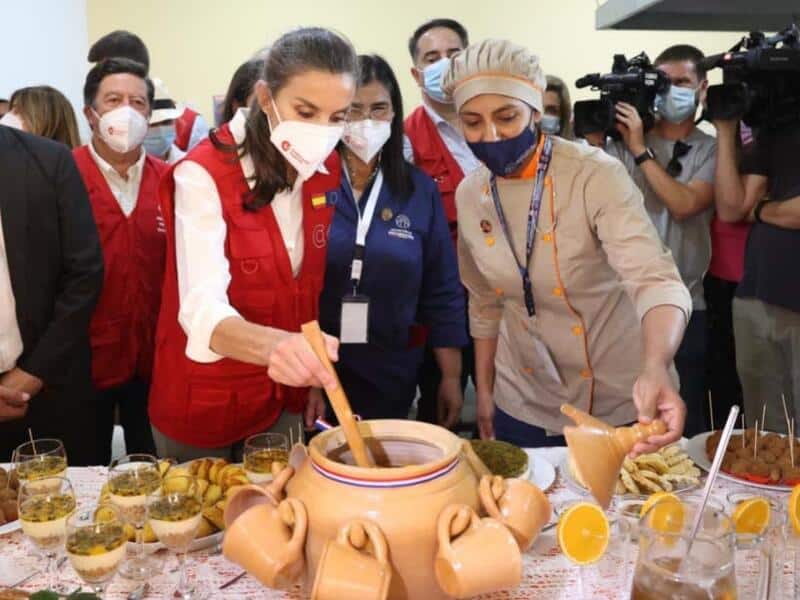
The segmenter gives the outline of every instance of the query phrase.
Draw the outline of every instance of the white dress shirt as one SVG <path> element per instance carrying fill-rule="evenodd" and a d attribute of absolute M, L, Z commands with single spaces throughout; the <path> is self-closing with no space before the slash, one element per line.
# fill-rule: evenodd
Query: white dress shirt
<path fill-rule="evenodd" d="M 2 225 L 2 215 L 0 215 L 0 373 L 3 373 L 15 367 L 17 361 L 23 350 L 23 345 L 16 314 L 15 298 L 12 290 Z"/>
<path fill-rule="evenodd" d="M 461 169 L 465 177 L 482 164 L 475 157 L 466 142 L 461 132 L 432 109 L 427 103 L 423 102 L 423 106 L 426 112 L 436 127 L 445 145 Z M 404 135 L 404 153 L 406 160 L 413 163 L 414 158 L 412 145 L 408 137 Z"/>
<path fill-rule="evenodd" d="M 137 162 L 128 169 L 127 178 L 122 177 L 110 164 L 97 154 L 91 141 L 88 145 L 90 153 L 92 157 L 102 174 L 125 216 L 129 217 L 136 207 L 146 155 L 144 148 L 140 149 L 141 154 Z"/>
<path fill-rule="evenodd" d="M 214 180 L 205 169 L 189 157 L 174 170 L 176 256 L 179 291 L 179 321 L 187 337 L 186 356 L 197 362 L 213 362 L 223 358 L 210 349 L 211 336 L 218 323 L 228 317 L 241 315 L 230 304 L 227 293 L 231 278 L 228 259 L 225 254 L 226 224 L 223 218 L 221 202 Z M 288 253 L 293 273 L 296 277 L 301 268 L 304 250 L 303 229 L 302 180 L 298 177 L 292 190 L 278 193 L 270 204 Z M 229 124 L 232 135 L 237 145 L 244 141 L 248 109 L 239 109 Z M 240 158 L 240 167 L 252 190 L 254 169 L 251 157 L 247 153 Z M 323 165 L 318 171 L 326 172 Z"/>

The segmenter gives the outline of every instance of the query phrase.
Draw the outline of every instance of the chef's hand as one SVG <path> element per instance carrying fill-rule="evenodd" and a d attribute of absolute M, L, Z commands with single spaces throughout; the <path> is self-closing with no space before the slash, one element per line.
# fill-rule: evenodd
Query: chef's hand
<path fill-rule="evenodd" d="M 492 392 L 480 388 L 476 391 L 477 411 L 477 415 L 479 434 L 481 439 L 494 439 L 494 429 L 493 422 L 495 411 L 495 406 Z"/>
<path fill-rule="evenodd" d="M 304 415 L 305 427 L 308 431 L 314 429 L 316 418 L 325 418 L 326 406 L 323 393 L 321 389 L 316 387 L 311 387 L 309 391 L 308 401 L 306 407 Z"/>
<path fill-rule="evenodd" d="M 633 398 L 639 414 L 639 423 L 648 424 L 654 419 L 660 419 L 666 424 L 667 430 L 664 434 L 650 436 L 647 440 L 637 443 L 632 450 L 632 456 L 657 451 L 659 448 L 678 441 L 682 436 L 686 418 L 686 406 L 674 386 L 666 366 L 648 366 L 642 372 L 636 381 L 633 388 Z"/>
<path fill-rule="evenodd" d="M 292 333 L 286 335 L 279 343 L 275 345 L 269 356 L 268 363 L 268 375 L 273 381 L 294 387 L 323 387 L 331 391 L 337 388 L 334 376 L 326 370 L 315 354 L 304 336 L 300 333 Z M 325 340 L 328 357 L 334 362 L 338 361 L 338 352 L 339 340 L 331 336 L 323 334 Z"/>
<path fill-rule="evenodd" d="M 461 385 L 461 380 L 460 376 L 451 377 L 442 377 L 438 390 L 437 405 L 438 422 L 440 426 L 449 429 L 456 425 L 460 418 L 464 400 Z"/>
<path fill-rule="evenodd" d="M 22 392 L 0 384 L 0 422 L 15 420 L 24 417 L 27 411 L 30 398 L 28 393 Z"/>
<path fill-rule="evenodd" d="M 619 102 L 615 105 L 616 117 L 616 128 L 620 133 L 627 148 L 633 156 L 638 156 L 645 152 L 646 148 L 644 141 L 644 132 L 642 120 L 634 106 L 623 102 Z"/>

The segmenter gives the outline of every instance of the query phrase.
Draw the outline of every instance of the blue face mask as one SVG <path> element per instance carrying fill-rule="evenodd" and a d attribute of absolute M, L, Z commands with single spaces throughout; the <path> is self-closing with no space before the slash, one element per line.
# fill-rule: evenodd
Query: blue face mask
<path fill-rule="evenodd" d="M 452 100 L 443 93 L 442 86 L 442 79 L 450 64 L 450 58 L 443 58 L 438 61 L 429 65 L 422 71 L 423 77 L 423 87 L 426 94 L 431 98 L 437 102 L 451 104 Z"/>
<path fill-rule="evenodd" d="M 669 89 L 666 93 L 656 96 L 655 107 L 659 114 L 668 121 L 674 123 L 680 123 L 695 115 L 697 107 L 696 90 L 692 88 L 688 88 L 671 85 Z"/>
<path fill-rule="evenodd" d="M 161 125 L 150 127 L 143 142 L 146 153 L 155 157 L 162 158 L 166 155 L 176 139 L 176 133 L 174 125 Z"/>
<path fill-rule="evenodd" d="M 518 136 L 509 139 L 487 142 L 468 143 L 469 147 L 475 156 L 486 165 L 489 170 L 497 176 L 506 177 L 519 170 L 534 149 L 537 137 L 535 131 L 528 126 Z"/>
<path fill-rule="evenodd" d="M 548 134 L 555 135 L 559 134 L 561 130 L 561 121 L 560 117 L 553 115 L 547 114 L 543 114 L 540 122 L 540 126 L 543 132 Z"/>

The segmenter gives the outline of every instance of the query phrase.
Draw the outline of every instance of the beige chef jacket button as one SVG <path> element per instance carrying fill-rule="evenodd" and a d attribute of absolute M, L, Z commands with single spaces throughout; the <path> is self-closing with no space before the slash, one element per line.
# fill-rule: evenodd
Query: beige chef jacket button
<path fill-rule="evenodd" d="M 532 375 L 533 373 L 533 369 L 529 367 L 525 367 L 527 368 L 524 368 L 524 372 L 529 375 Z"/>
<path fill-rule="evenodd" d="M 580 372 L 582 378 L 587 379 L 591 378 L 593 374 L 591 370 L 587 368 L 581 370 L 581 374 Z"/>
<path fill-rule="evenodd" d="M 581 326 L 577 325 L 572 327 L 572 331 L 573 335 L 577 336 L 581 336 L 583 333 L 583 329 Z"/>
<path fill-rule="evenodd" d="M 550 233 L 545 233 L 542 238 L 544 242 L 550 243 L 551 241 L 552 243 L 552 234 Z"/>
<path fill-rule="evenodd" d="M 501 296 L 505 293 L 504 292 L 502 288 L 497 288 L 496 287 L 495 292 L 497 296 Z"/>
<path fill-rule="evenodd" d="M 553 289 L 553 294 L 556 296 L 560 297 L 563 295 L 563 291 L 562 288 L 558 287 L 557 287 Z"/>

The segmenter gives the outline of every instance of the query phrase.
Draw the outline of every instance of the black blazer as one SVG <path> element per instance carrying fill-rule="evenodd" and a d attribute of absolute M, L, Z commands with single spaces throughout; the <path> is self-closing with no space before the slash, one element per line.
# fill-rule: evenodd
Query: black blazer
<path fill-rule="evenodd" d="M 87 193 L 70 151 L 65 145 L 0 125 L 0 214 L 17 316 L 24 348 L 17 366 L 43 380 L 46 392 L 61 389 L 89 389 L 91 370 L 88 327 L 103 281 L 103 262 L 98 235 Z"/>

